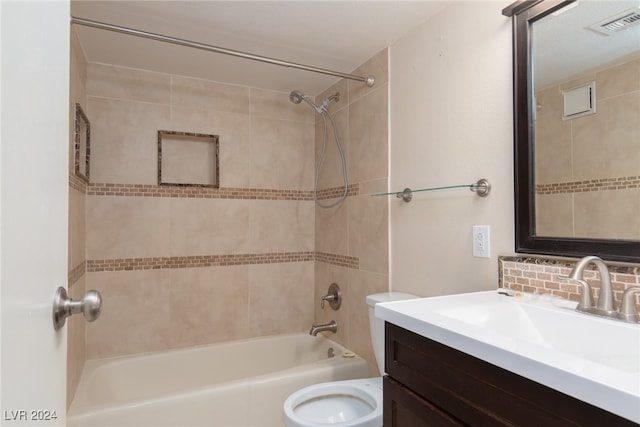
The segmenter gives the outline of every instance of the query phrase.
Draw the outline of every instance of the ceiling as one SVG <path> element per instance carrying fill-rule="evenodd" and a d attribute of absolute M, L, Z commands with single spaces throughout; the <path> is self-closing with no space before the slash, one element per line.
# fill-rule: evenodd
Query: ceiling
<path fill-rule="evenodd" d="M 71 12 L 73 16 L 269 57 L 342 72 L 349 73 L 372 56 L 439 12 L 452 1 L 305 1 L 71 1 Z M 282 91 L 297 89 L 309 94 L 316 95 L 332 85 L 338 78 L 234 57 L 78 25 L 74 25 L 87 61 L 189 76 L 223 82 Z"/>

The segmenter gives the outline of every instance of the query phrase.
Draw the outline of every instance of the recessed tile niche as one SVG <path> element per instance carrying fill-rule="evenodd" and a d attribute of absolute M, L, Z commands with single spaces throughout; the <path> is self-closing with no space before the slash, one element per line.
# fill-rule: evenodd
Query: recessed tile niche
<path fill-rule="evenodd" d="M 158 185 L 192 185 L 219 188 L 219 139 L 217 135 L 213 135 L 159 130 L 158 135 Z"/>

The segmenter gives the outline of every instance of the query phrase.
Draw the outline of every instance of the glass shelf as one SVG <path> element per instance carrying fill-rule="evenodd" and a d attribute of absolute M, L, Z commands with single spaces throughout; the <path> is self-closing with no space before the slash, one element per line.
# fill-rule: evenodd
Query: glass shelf
<path fill-rule="evenodd" d="M 461 188 L 468 188 L 480 197 L 484 197 L 488 195 L 491 189 L 490 183 L 485 179 L 479 179 L 476 183 L 463 185 L 453 185 L 449 186 L 435 187 L 413 190 L 406 188 L 403 191 L 399 192 L 382 193 L 372 194 L 372 196 L 383 196 L 394 195 L 398 198 L 402 198 L 407 203 L 411 201 L 413 193 L 434 191 Z"/>

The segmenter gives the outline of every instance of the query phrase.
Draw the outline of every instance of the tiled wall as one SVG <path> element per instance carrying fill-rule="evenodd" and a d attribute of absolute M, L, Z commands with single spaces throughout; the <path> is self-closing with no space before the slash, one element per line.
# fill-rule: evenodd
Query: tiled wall
<path fill-rule="evenodd" d="M 342 254 L 358 263 L 344 264 L 317 259 L 315 274 L 315 322 L 327 322 L 333 319 L 339 323 L 336 340 L 369 360 L 372 375 L 378 375 L 370 343 L 368 314 L 365 295 L 387 291 L 389 287 L 388 234 L 388 197 L 371 197 L 375 193 L 386 192 L 388 185 L 388 52 L 386 48 L 353 72 L 357 75 L 376 75 L 375 87 L 369 88 L 360 83 L 342 80 L 318 96 L 317 103 L 339 91 L 340 101 L 329 106 L 339 130 L 338 134 L 347 157 L 349 183 L 359 191 L 340 206 L 332 209 L 315 208 L 315 248 L 318 254 Z M 343 184 L 340 157 L 335 144 L 332 129 L 328 126 L 327 137 L 326 158 L 320 177 L 319 188 L 338 188 Z M 329 285 L 334 282 L 338 283 L 342 290 L 344 301 L 339 311 L 333 311 L 327 303 L 324 309 L 320 309 L 320 297 L 326 294 Z M 316 117 L 316 158 L 320 153 L 322 142 L 322 119 Z"/>
<path fill-rule="evenodd" d="M 536 125 L 536 225 L 538 235 L 599 238 L 616 238 L 636 240 L 640 239 L 640 217 L 634 213 L 640 209 L 640 154 L 637 149 L 640 142 L 640 58 L 540 91 L 535 95 L 538 106 Z M 562 120 L 562 90 L 567 89 L 592 80 L 596 80 L 596 113 L 571 120 Z"/>
<path fill-rule="evenodd" d="M 85 292 L 85 269 L 86 265 L 85 250 L 86 227 L 85 218 L 86 192 L 87 184 L 74 174 L 75 165 L 74 161 L 75 103 L 79 103 L 85 110 L 86 106 L 86 63 L 74 29 L 72 27 L 70 45 L 70 59 L 69 134 L 69 216 L 68 281 L 67 286 L 70 298 L 81 299 Z M 86 359 L 85 346 L 85 322 L 82 316 L 73 316 L 67 320 L 67 405 L 71 404 Z"/>
<path fill-rule="evenodd" d="M 511 257 L 501 256 L 499 260 L 499 286 L 517 291 L 541 294 L 550 294 L 561 298 L 575 301 L 579 300 L 580 295 L 578 286 L 562 278 L 569 275 L 577 260 L 576 259 L 533 256 Z M 619 307 L 624 290 L 633 286 L 640 286 L 640 269 L 639 265 L 607 263 L 614 295 L 615 306 Z M 591 263 L 584 272 L 584 277 L 593 289 L 593 296 L 598 300 L 600 288 L 599 272 Z M 640 313 L 640 295 L 636 295 L 636 307 Z"/>
<path fill-rule="evenodd" d="M 319 291 L 335 280 L 343 287 L 345 302 L 339 313 L 340 331 L 336 338 L 359 352 L 371 355 L 364 295 L 388 289 L 386 199 L 367 196 L 372 192 L 386 190 L 387 116 L 387 53 L 386 49 L 361 67 L 381 72 L 374 89 L 361 90 L 362 83 L 340 82 L 341 102 L 334 107 L 350 162 L 350 185 L 348 201 L 340 207 L 320 212 L 312 200 L 314 164 L 318 149 L 318 124 L 314 112 L 305 105 L 292 104 L 284 93 L 99 64 L 87 64 L 87 112 L 91 125 L 91 178 L 86 197 L 86 287 L 103 293 L 102 318 L 87 326 L 87 358 L 96 358 L 173 348 L 274 334 L 307 331 L 313 322 L 325 320 L 311 309 L 319 302 Z M 220 135 L 220 189 L 196 187 L 161 187 L 157 185 L 157 134 L 158 129 Z M 320 188 L 325 199 L 335 195 L 341 182 L 332 183 L 338 163 L 329 148 Z"/>

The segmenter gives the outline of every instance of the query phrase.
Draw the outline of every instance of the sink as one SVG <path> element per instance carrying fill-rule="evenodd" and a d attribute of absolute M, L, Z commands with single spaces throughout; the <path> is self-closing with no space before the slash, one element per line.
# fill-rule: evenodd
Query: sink
<path fill-rule="evenodd" d="M 576 303 L 546 296 L 523 294 L 519 297 L 502 295 L 495 291 L 489 291 L 376 304 L 376 316 L 384 320 L 493 364 L 631 420 L 640 423 L 640 325 L 632 324 L 576 312 Z"/>

